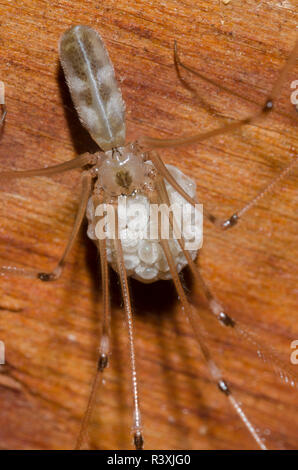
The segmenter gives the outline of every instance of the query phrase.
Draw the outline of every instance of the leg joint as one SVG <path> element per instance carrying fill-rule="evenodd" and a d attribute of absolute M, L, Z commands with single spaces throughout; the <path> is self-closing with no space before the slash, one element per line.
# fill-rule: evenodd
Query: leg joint
<path fill-rule="evenodd" d="M 41 272 L 37 274 L 37 278 L 42 281 L 45 282 L 52 281 L 56 279 L 56 277 L 54 273 L 49 273 Z"/>
<path fill-rule="evenodd" d="M 136 431 L 134 435 L 134 443 L 136 450 L 143 450 L 144 441 L 143 438 L 141 431 Z"/>
<path fill-rule="evenodd" d="M 225 220 L 222 224 L 222 228 L 224 229 L 228 229 L 236 225 L 239 219 L 239 218 L 237 214 L 238 213 L 234 213 L 229 219 Z"/>
<path fill-rule="evenodd" d="M 101 371 L 102 371 L 107 367 L 108 363 L 108 356 L 106 354 L 102 353 L 99 358 L 98 361 L 98 370 Z"/>
<path fill-rule="evenodd" d="M 219 321 L 225 326 L 234 327 L 235 325 L 235 321 L 229 316 L 224 312 L 220 312 L 218 316 Z"/>
<path fill-rule="evenodd" d="M 219 380 L 217 384 L 220 391 L 224 393 L 227 396 L 231 395 L 229 394 L 231 393 L 229 388 L 226 382 L 222 379 L 220 380 Z"/>

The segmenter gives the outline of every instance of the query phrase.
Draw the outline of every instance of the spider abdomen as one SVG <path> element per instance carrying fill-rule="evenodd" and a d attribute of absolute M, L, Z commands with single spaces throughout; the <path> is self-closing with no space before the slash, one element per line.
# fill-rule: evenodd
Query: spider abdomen
<path fill-rule="evenodd" d="M 86 26 L 79 25 L 70 28 L 62 36 L 59 43 L 59 52 L 60 60 L 72 98 L 75 107 L 82 123 L 101 149 L 105 151 L 115 147 L 125 145 L 125 105 L 123 101 L 121 92 L 117 84 L 112 63 L 100 35 L 92 29 Z"/>

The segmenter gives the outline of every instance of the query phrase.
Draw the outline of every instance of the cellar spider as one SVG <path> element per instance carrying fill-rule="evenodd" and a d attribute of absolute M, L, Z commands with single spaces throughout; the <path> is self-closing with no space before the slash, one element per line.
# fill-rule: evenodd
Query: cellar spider
<path fill-rule="evenodd" d="M 128 269 L 122 238 L 118 236 L 120 224 L 118 196 L 129 199 L 143 193 L 151 204 L 170 206 L 169 187 L 192 207 L 196 207 L 196 200 L 183 185 L 177 176 L 162 161 L 156 149 L 175 147 L 201 142 L 209 138 L 234 131 L 245 125 L 257 123 L 271 112 L 285 78 L 293 68 L 298 55 L 298 41 L 289 57 L 262 108 L 253 115 L 210 131 L 171 139 L 158 139 L 142 135 L 135 143 L 125 145 L 124 103 L 114 75 L 114 70 L 102 40 L 98 33 L 85 26 L 74 26 L 64 33 L 59 44 L 60 59 L 75 107 L 82 123 L 102 150 L 93 154 L 86 153 L 64 163 L 42 169 L 21 171 L 5 171 L 0 173 L 0 180 L 52 175 L 83 167 L 81 197 L 74 225 L 66 247 L 56 267 L 50 273 L 35 269 L 26 269 L 14 266 L 1 266 L 0 274 L 4 276 L 17 275 L 46 282 L 57 280 L 61 276 L 69 253 L 74 244 L 86 212 L 89 220 L 89 236 L 94 239 L 100 254 L 103 300 L 102 328 L 97 365 L 86 409 L 82 421 L 75 448 L 80 449 L 84 443 L 97 392 L 109 361 L 111 309 L 110 304 L 108 263 L 112 263 L 119 276 L 128 332 L 131 376 L 133 419 L 133 434 L 135 450 L 143 450 L 144 443 L 137 370 L 136 365 L 133 317 L 128 282 Z M 206 284 L 193 257 L 186 247 L 184 236 L 177 238 L 176 252 L 171 242 L 162 236 L 159 216 L 158 231 L 159 250 L 153 263 L 150 247 L 146 246 L 142 256 L 151 256 L 150 270 L 138 275 L 138 279 L 145 282 L 157 280 L 166 270 L 173 281 L 185 316 L 192 328 L 200 352 L 206 363 L 211 379 L 238 415 L 259 448 L 265 450 L 266 446 L 258 432 L 245 413 L 206 344 L 201 330 L 200 315 L 188 300 L 179 276 L 180 269 L 187 263 L 197 284 L 207 299 L 210 314 L 224 327 L 235 331 L 243 338 L 258 346 L 253 334 L 243 327 L 228 314 Z M 296 155 L 287 167 L 257 195 L 225 220 L 212 214 L 204 206 L 204 213 L 209 221 L 219 230 L 231 229 L 239 223 L 240 219 L 290 173 L 297 161 Z M 103 218 L 96 211 L 103 204 L 110 204 L 115 212 L 115 239 L 98 238 L 94 228 Z M 286 372 L 287 381 L 295 382 L 287 369 L 270 350 L 262 346 L 262 354 Z M 181 62 L 175 42 L 174 53 L 175 63 L 178 73 L 183 68 L 209 82 L 214 83 L 211 79 L 204 77 Z M 177 221 L 170 211 L 168 218 L 172 237 L 176 234 Z M 1 129 L 5 121 L 6 107 L 2 105 Z M 183 256 L 184 264 L 178 266 L 177 251 Z M 154 269 L 158 261 L 162 261 L 164 268 Z"/>

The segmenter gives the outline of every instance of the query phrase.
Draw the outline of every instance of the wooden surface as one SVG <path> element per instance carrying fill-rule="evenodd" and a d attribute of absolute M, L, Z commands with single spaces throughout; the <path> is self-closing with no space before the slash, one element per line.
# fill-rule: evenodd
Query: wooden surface
<path fill-rule="evenodd" d="M 223 119 L 207 113 L 200 101 L 183 88 L 174 69 L 172 52 L 174 38 L 178 41 L 181 57 L 185 62 L 245 97 L 262 104 L 294 44 L 298 4 L 294 1 L 232 0 L 227 6 L 218 0 L 154 1 L 62 1 L 2 0 L 0 6 L 0 79 L 5 82 L 8 115 L 0 146 L 1 169 L 23 169 L 41 167 L 65 161 L 84 151 L 95 151 L 95 146 L 80 126 L 69 97 L 58 62 L 57 45 L 61 33 L 72 24 L 88 24 L 102 34 L 112 58 L 127 106 L 128 141 L 142 134 L 166 136 L 195 132 L 220 125 Z M 98 254 L 83 231 L 70 257 L 61 281 L 47 284 L 17 278 L 1 279 L 0 314 L 0 338 L 6 345 L 6 364 L 0 367 L 0 447 L 4 449 L 64 449 L 73 447 L 84 407 L 96 358 L 101 312 L 101 296 L 97 271 Z M 135 305 L 137 358 L 140 381 L 145 444 L 146 449 L 250 449 L 256 446 L 210 379 L 170 283 L 145 286 L 133 281 L 131 290 Z M 292 341 L 298 339 L 296 282 L 297 276 L 297 221 L 295 214 L 297 171 L 293 173 L 231 232 L 221 233 L 206 223 L 201 261 L 203 275 L 229 313 L 258 333 L 263 343 L 275 347 L 282 359 L 289 365 Z M 215 138 L 200 145 L 162 152 L 163 161 L 174 164 L 197 180 L 199 200 L 218 215 L 228 216 L 259 190 L 288 163 L 297 151 L 297 117 L 290 102 L 290 82 L 298 77 L 298 69 L 286 82 L 274 115 L 257 126 L 249 126 L 234 135 Z M 54 266 L 64 248 L 73 220 L 78 201 L 79 171 L 58 176 L 4 183 L 1 188 L 0 221 L 1 264 L 14 264 L 47 270 Z M 276 375 L 256 357 L 256 347 L 228 335 L 216 322 L 206 323 L 205 337 L 226 376 L 255 426 L 260 429 L 269 448 L 298 448 L 297 392 L 280 383 Z M 131 403 L 129 371 L 126 361 L 127 338 L 117 282 L 115 274 L 111 283 L 113 302 L 112 356 L 104 387 L 99 397 L 90 434 L 90 447 L 100 449 L 131 448 Z M 258 108 L 187 76 L 203 98 L 221 117 L 235 119 L 253 113 Z M 195 288 L 187 271 L 184 276 L 189 293 Z M 204 306 L 197 301 L 198 311 L 204 315 Z M 291 118 L 280 116 L 279 111 L 290 114 Z"/>

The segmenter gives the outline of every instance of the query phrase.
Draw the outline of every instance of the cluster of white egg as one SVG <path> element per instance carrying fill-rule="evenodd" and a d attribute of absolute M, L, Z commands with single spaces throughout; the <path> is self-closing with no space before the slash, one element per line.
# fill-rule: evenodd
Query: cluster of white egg
<path fill-rule="evenodd" d="M 119 232 L 122 245 L 124 261 L 127 275 L 147 284 L 155 281 L 171 279 L 170 269 L 161 245 L 158 240 L 158 229 L 154 226 L 157 221 L 152 219 L 152 213 L 150 209 L 150 203 L 145 194 L 137 193 L 132 196 L 119 196 L 118 201 Z M 181 234 L 191 249 L 187 250 L 194 261 L 198 251 L 202 243 L 203 235 L 203 215 L 200 207 L 194 208 L 166 182 L 166 187 L 171 205 L 180 208 L 180 214 L 185 212 L 186 205 L 189 217 L 184 218 L 181 227 Z M 172 165 L 167 165 L 168 170 L 183 189 L 194 199 L 196 194 L 196 186 L 194 181 Z M 168 240 L 169 246 L 176 265 L 178 273 L 188 264 L 178 240 L 173 238 Z M 115 244 L 112 238 L 111 228 L 107 222 L 106 230 L 107 234 L 107 258 L 112 267 L 117 271 L 117 262 Z M 98 236 L 96 231 L 95 212 L 92 198 L 90 198 L 87 206 L 88 232 L 89 238 L 96 240 Z"/>

